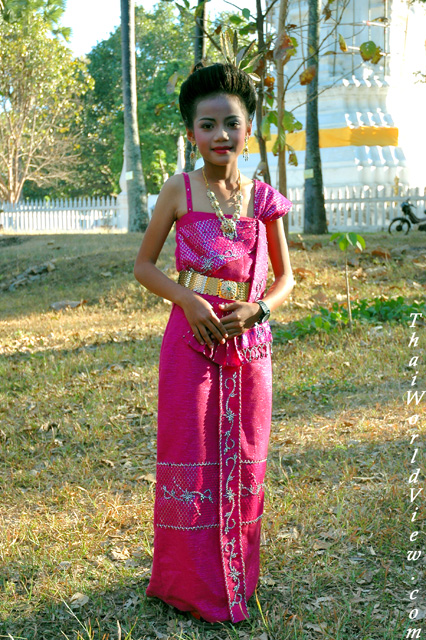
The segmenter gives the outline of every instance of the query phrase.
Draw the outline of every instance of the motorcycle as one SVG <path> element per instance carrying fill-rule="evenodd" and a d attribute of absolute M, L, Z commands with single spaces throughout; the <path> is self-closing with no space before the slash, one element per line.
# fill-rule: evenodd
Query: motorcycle
<path fill-rule="evenodd" d="M 401 209 L 404 215 L 394 218 L 391 222 L 388 228 L 388 232 L 391 234 L 395 232 L 403 232 L 406 236 L 413 225 L 418 225 L 418 230 L 422 231 L 426 231 L 426 218 L 418 218 L 414 212 L 415 205 L 408 199 L 401 204 Z M 424 212 L 426 215 L 426 210 Z"/>

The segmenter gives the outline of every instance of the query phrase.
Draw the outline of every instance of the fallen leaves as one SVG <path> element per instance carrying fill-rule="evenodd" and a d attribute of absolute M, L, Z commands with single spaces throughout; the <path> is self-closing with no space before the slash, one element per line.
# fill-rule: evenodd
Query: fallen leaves
<path fill-rule="evenodd" d="M 293 274 L 295 274 L 299 276 L 303 279 L 307 277 L 308 276 L 315 276 L 315 273 L 311 271 L 308 269 L 301 267 L 295 267 L 293 270 Z"/>
<path fill-rule="evenodd" d="M 151 484 L 155 484 L 156 483 L 156 479 L 154 475 L 155 474 L 148 473 L 146 474 L 144 474 L 138 477 L 137 480 L 144 480 L 149 483 Z"/>
<path fill-rule="evenodd" d="M 108 459 L 101 459 L 101 463 L 102 463 L 111 468 L 115 468 L 115 466 L 116 466 L 114 462 Z"/>
<path fill-rule="evenodd" d="M 110 550 L 110 554 L 112 559 L 118 561 L 124 561 L 130 558 L 131 554 L 128 548 L 124 546 L 122 547 L 116 546 L 118 547 L 113 548 Z"/>
<path fill-rule="evenodd" d="M 367 276 L 371 276 L 375 278 L 380 278 L 388 275 L 388 270 L 386 266 L 377 266 L 375 267 L 367 267 L 364 269 L 365 273 Z"/>
<path fill-rule="evenodd" d="M 0 289 L 13 291 L 20 287 L 41 279 L 45 275 L 50 273 L 56 269 L 55 263 L 56 259 L 52 259 L 41 264 L 32 266 L 28 268 L 9 283 L 1 285 Z"/>
<path fill-rule="evenodd" d="M 371 250 L 371 255 L 383 258 L 387 260 L 391 260 L 391 255 L 389 251 L 385 249 L 378 248 Z"/>
<path fill-rule="evenodd" d="M 422 269 L 426 269 L 426 256 L 419 256 L 421 257 L 414 258 L 412 262 L 418 267 Z"/>
<path fill-rule="evenodd" d="M 311 298 L 311 299 L 320 304 L 325 304 L 328 302 L 328 298 L 326 294 L 322 291 L 318 291 L 317 293 L 312 295 Z"/>
<path fill-rule="evenodd" d="M 67 309 L 80 307 L 88 302 L 88 300 L 84 299 L 83 300 L 77 301 L 65 300 L 57 302 L 51 303 L 50 307 L 56 311 L 65 310 Z"/>
<path fill-rule="evenodd" d="M 71 597 L 70 602 L 71 609 L 72 608 L 77 608 L 82 607 L 88 603 L 90 598 L 86 595 L 79 592 L 77 592 Z"/>
<path fill-rule="evenodd" d="M 288 243 L 288 247 L 290 248 L 294 248 L 299 249 L 306 250 L 306 246 L 304 242 L 303 241 L 299 242 L 293 241 L 294 240 L 289 240 Z"/>

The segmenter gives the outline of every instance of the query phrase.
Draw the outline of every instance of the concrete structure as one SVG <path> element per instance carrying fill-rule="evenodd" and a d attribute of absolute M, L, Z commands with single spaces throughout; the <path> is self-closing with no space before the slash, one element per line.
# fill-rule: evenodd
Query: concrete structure
<path fill-rule="evenodd" d="M 346 187 L 378 187 L 395 185 L 395 180 L 403 187 L 424 187 L 426 180 L 423 158 L 426 148 L 426 128 L 423 122 L 426 105 L 426 84 L 418 81 L 416 71 L 425 71 L 425 49 L 426 13 L 424 7 L 417 4 L 409 6 L 406 0 L 349 0 L 340 25 L 333 33 L 333 20 L 339 12 L 342 2 L 332 4 L 333 19 L 322 22 L 321 30 L 322 52 L 334 52 L 320 58 L 320 83 L 319 117 L 324 146 L 321 151 L 324 185 L 329 188 Z M 305 88 L 299 84 L 300 65 L 306 54 L 308 7 L 306 0 L 290 0 L 288 23 L 295 26 L 288 33 L 295 36 L 299 43 L 298 54 L 284 67 L 287 79 L 295 74 L 286 96 L 286 109 L 290 111 L 305 125 Z M 362 60 L 358 46 L 371 39 L 381 47 L 385 54 L 377 65 Z M 303 187 L 305 151 L 297 150 L 299 167 L 288 167 L 288 187 Z M 259 154 L 253 153 L 248 164 L 241 160 L 240 168 L 248 176 L 252 175 L 259 161 Z M 276 158 L 269 152 L 272 182 L 276 186 L 278 182 Z M 270 30 L 275 28 L 279 8 L 278 4 L 271 13 Z M 345 53 L 339 48 L 338 33 L 344 37 L 349 50 Z M 303 148 L 303 137 L 298 136 L 297 145 Z"/>

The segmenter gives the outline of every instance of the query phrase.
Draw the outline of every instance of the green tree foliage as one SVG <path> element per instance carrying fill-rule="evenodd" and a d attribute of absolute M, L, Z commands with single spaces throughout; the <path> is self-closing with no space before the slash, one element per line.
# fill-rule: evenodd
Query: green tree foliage
<path fill-rule="evenodd" d="M 187 76 L 192 63 L 192 24 L 182 16 L 176 18 L 172 5 L 160 3 L 151 13 L 140 7 L 136 7 L 136 46 L 137 64 L 138 118 L 143 166 L 148 193 L 158 193 L 164 181 L 164 173 L 173 174 L 176 168 L 178 136 L 184 131 L 177 103 L 178 85 L 172 87 L 171 93 L 167 92 L 168 80 L 175 72 L 180 79 Z M 95 82 L 93 90 L 86 95 L 85 101 L 83 153 L 87 161 L 80 170 L 77 190 L 64 185 L 60 195 L 104 195 L 108 193 L 120 193 L 119 182 L 123 160 L 124 128 L 122 94 L 120 29 L 116 28 L 109 38 L 96 45 L 88 55 L 90 73 Z"/>
<path fill-rule="evenodd" d="M 66 0 L 0 0 L 0 9 L 2 12 L 2 16 L 5 21 L 11 23 L 15 22 L 26 23 L 31 21 L 34 15 L 41 17 L 50 30 L 55 35 L 62 35 L 67 41 L 71 34 L 71 28 L 63 27 L 60 23 L 66 8 Z"/>
<path fill-rule="evenodd" d="M 52 35 L 48 25 L 43 16 L 35 12 L 30 19 L 6 21 L 0 16 L 0 40 L 2 44 L 0 51 L 0 198 L 16 202 L 20 197 L 24 184 L 30 180 L 40 186 L 53 184 L 59 180 L 70 180 L 79 159 L 79 147 L 81 136 L 82 96 L 90 87 L 91 81 L 84 63 L 73 58 L 69 49 Z"/>

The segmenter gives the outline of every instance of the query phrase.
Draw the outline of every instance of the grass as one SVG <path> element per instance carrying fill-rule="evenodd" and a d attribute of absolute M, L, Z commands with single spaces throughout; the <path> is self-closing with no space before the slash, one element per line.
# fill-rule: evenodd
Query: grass
<path fill-rule="evenodd" d="M 251 640 L 395 640 L 404 637 L 409 624 L 409 591 L 418 581 L 423 615 L 425 562 L 407 563 L 410 531 L 425 529 L 422 511 L 412 524 L 408 485 L 412 450 L 405 394 L 411 382 L 408 341 L 412 331 L 406 324 L 362 325 L 330 335 L 321 333 L 298 340 L 274 343 L 274 408 L 261 545 L 261 576 L 256 597 L 249 600 L 251 620 L 216 631 L 200 628 L 158 600 L 145 598 L 152 557 L 158 355 L 170 305 L 141 288 L 132 277 L 133 263 L 141 238 L 140 234 L 0 237 L 0 443 L 0 637 L 42 640 L 242 639 Z M 366 234 L 367 250 L 352 269 L 351 285 L 353 298 L 404 295 L 409 301 L 424 299 L 426 288 L 426 249 L 422 232 L 413 232 L 403 240 L 383 234 Z M 344 300 L 344 256 L 323 237 L 303 237 L 308 250 L 291 249 L 292 267 L 308 269 L 311 273 L 295 276 L 298 282 L 289 301 L 273 314 L 274 324 L 299 319 L 317 307 Z M 54 259 L 55 269 L 11 291 L 8 287 L 28 267 Z M 159 260 L 159 267 L 175 278 L 172 233 Z M 418 390 L 424 386 L 425 329 L 419 325 Z M 76 308 L 55 312 L 49 305 L 64 299 L 87 302 Z M 391 260 L 372 256 L 371 250 L 378 247 L 391 249 Z M 424 447 L 419 443 L 418 466 L 424 469 Z M 416 430 L 424 442 L 424 424 L 420 421 Z M 309 249 L 318 240 L 323 247 Z M 423 618 L 410 626 L 421 627 Z"/>

